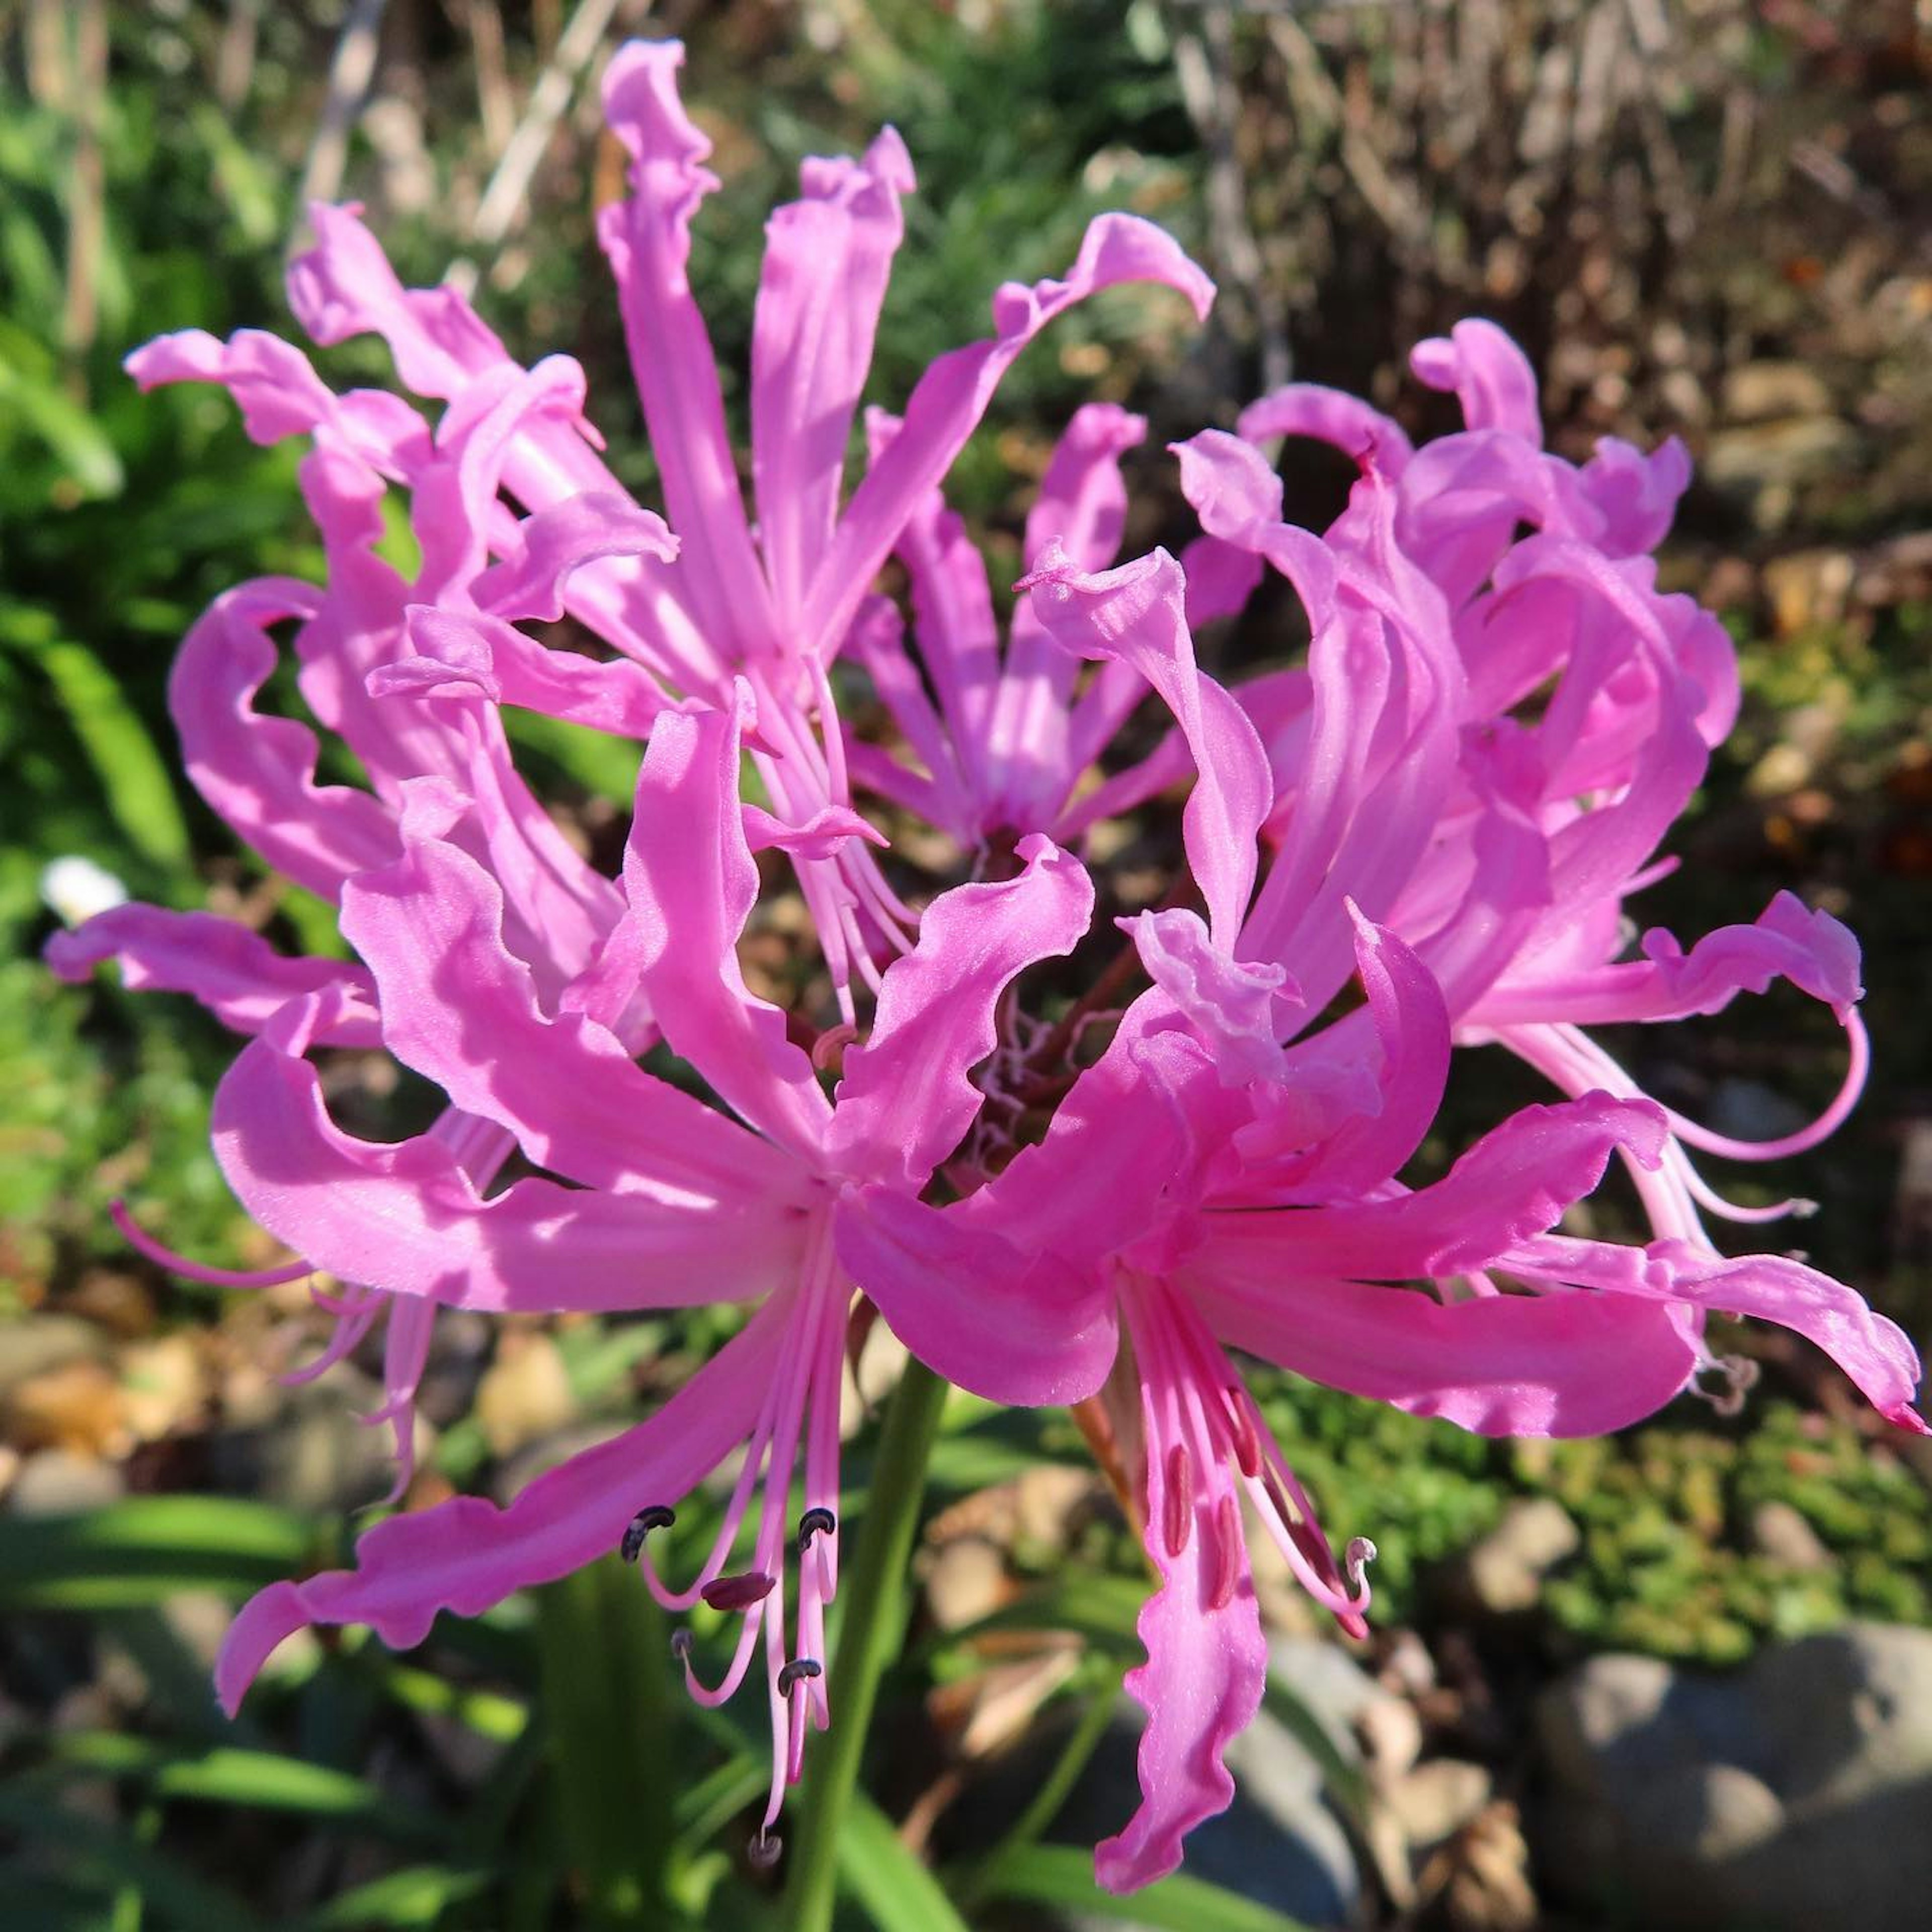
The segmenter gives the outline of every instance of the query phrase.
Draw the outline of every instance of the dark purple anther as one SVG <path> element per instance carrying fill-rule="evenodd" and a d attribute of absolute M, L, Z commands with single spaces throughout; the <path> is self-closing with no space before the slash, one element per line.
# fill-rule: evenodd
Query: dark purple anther
<path fill-rule="evenodd" d="M 668 1507 L 651 1504 L 639 1511 L 626 1530 L 620 1546 L 620 1555 L 626 1564 L 635 1564 L 640 1556 L 645 1539 L 652 1531 L 671 1526 L 675 1522 L 675 1512 Z"/>
<path fill-rule="evenodd" d="M 836 1520 L 832 1511 L 821 1506 L 814 1506 L 804 1512 L 800 1520 L 797 1537 L 798 1546 L 801 1554 L 808 1549 L 815 1534 L 831 1534 L 836 1532 Z"/>
<path fill-rule="evenodd" d="M 747 1842 L 746 1852 L 747 1860 L 755 1870 L 768 1871 L 775 1867 L 782 1852 L 783 1841 L 779 1837 L 761 1828 Z"/>
<path fill-rule="evenodd" d="M 760 1602 L 775 1587 L 776 1578 L 764 1572 L 753 1571 L 718 1576 L 703 1586 L 700 1594 L 705 1603 L 714 1610 L 729 1612 L 746 1610 Z"/>
<path fill-rule="evenodd" d="M 796 1682 L 819 1678 L 823 1674 L 823 1666 L 819 1660 L 809 1658 L 801 1658 L 787 1662 L 778 1674 L 777 1687 L 781 1695 L 787 1695 Z"/>

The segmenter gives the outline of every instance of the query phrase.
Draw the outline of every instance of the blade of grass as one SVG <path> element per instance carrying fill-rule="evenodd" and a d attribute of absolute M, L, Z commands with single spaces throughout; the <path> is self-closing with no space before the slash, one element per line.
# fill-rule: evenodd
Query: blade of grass
<path fill-rule="evenodd" d="M 1088 1918 L 1108 1918 L 1159 1932 L 1312 1932 L 1306 1924 L 1222 1888 L 1178 1874 L 1129 1894 L 1119 1896 L 1102 1890 L 1093 1878 L 1091 1853 L 1076 1847 L 1035 1846 L 1016 1852 L 1003 1862 L 995 1895 L 1014 1901 L 1078 1910 Z"/>
<path fill-rule="evenodd" d="M 929 1868 L 904 1844 L 887 1816 L 862 1792 L 854 1792 L 838 1844 L 838 1871 L 842 1888 L 862 1905 L 883 1932 L 968 1932 L 968 1927 Z"/>

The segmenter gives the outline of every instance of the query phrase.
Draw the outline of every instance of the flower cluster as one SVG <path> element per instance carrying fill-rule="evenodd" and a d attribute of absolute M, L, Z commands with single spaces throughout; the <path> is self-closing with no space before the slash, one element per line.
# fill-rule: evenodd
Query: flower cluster
<path fill-rule="evenodd" d="M 1532 373 L 1505 336 L 1478 321 L 1416 351 L 1417 377 L 1459 398 L 1466 428 L 1420 448 L 1359 400 L 1298 386 L 1174 448 L 1197 540 L 1117 566 L 1136 418 L 1097 404 L 1072 418 L 1028 518 L 1023 592 L 1003 640 L 983 560 L 940 490 L 1006 367 L 1060 311 L 1117 283 L 1164 284 L 1204 313 L 1211 285 L 1161 231 L 1126 214 L 1096 219 L 1064 278 L 997 291 L 992 334 L 936 362 L 894 416 L 869 415 L 863 478 L 843 476 L 911 170 L 890 130 L 858 159 L 808 162 L 800 198 L 772 215 L 752 334 L 749 508 L 686 260 L 707 147 L 679 104 L 674 44 L 627 46 L 604 85 L 632 191 L 602 217 L 665 513 L 639 506 L 605 466 L 568 358 L 522 367 L 454 290 L 404 289 L 353 209 L 321 208 L 290 293 L 316 342 L 377 333 L 415 397 L 328 388 L 300 351 L 267 334 L 165 336 L 130 358 L 138 381 L 225 385 L 256 439 L 308 436 L 300 479 L 327 554 L 326 582 L 260 580 L 221 596 L 186 639 L 170 690 L 190 778 L 272 867 L 335 904 L 355 962 L 280 956 L 256 933 L 211 916 L 114 905 L 50 949 L 70 979 L 113 957 L 130 984 L 190 993 L 248 1039 L 215 1099 L 216 1151 L 244 1208 L 302 1258 L 241 1285 L 326 1274 L 337 1329 L 319 1370 L 384 1324 L 388 1406 L 402 1455 L 438 1308 L 550 1313 L 746 1305 L 736 1335 L 653 1415 L 536 1480 L 506 1508 L 464 1496 L 371 1528 L 351 1570 L 273 1585 L 240 1613 L 218 1666 L 231 1710 L 277 1643 L 308 1624 L 366 1622 L 393 1646 L 617 1550 L 664 1604 L 740 1619 L 730 1666 L 694 1696 L 724 1699 L 760 1664 L 770 1707 L 773 1772 L 761 1847 L 831 1703 L 824 1630 L 838 1574 L 839 1405 L 849 1322 L 861 1297 L 939 1374 L 1003 1403 L 1078 1402 L 1112 1376 L 1140 1390 L 1136 1504 L 1158 1585 L 1142 1618 L 1142 1806 L 1097 1856 L 1102 1882 L 1129 1888 L 1173 1868 L 1189 1828 L 1229 1802 L 1222 1748 L 1257 1708 L 1266 1666 L 1247 1539 L 1264 1535 L 1346 1630 L 1362 1630 L 1373 1544 L 1357 1534 L 1338 1559 L 1230 1351 L 1481 1432 L 1568 1436 L 1618 1428 L 1710 1377 L 1724 1400 L 1742 1378 L 1702 1340 L 1708 1312 L 1760 1315 L 1817 1342 L 1892 1421 L 1916 1429 L 1913 1352 L 1852 1291 L 1788 1257 L 1721 1254 L 1702 1217 L 1754 1220 L 1700 1178 L 1690 1150 L 1770 1159 L 1828 1133 L 1863 1079 L 1856 946 L 1837 922 L 1781 894 L 1754 925 L 1631 944 L 1626 910 L 1736 709 L 1727 638 L 1689 599 L 1658 592 L 1651 557 L 1688 478 L 1684 452 L 1605 443 L 1580 467 L 1544 450 Z M 1851 1060 L 1841 1096 L 1805 1132 L 1756 1147 L 1718 1137 L 1652 1100 L 1586 1029 L 1709 1013 L 1781 980 L 1832 1009 Z M 525 786 L 502 722 L 520 707 L 638 743 L 636 806 L 616 877 L 590 865 Z M 1504 1118 L 1427 1185 L 1400 1179 L 1436 1120 L 1454 1054 L 1479 1044 L 1519 1055 L 1556 1096 Z M 315 1054 L 380 1047 L 447 1096 L 428 1132 L 370 1143 L 332 1119 Z M 1084 854 L 1095 826 L 1181 795 L 1172 890 L 1108 934 Z M 1270 572 L 1299 598 L 1311 641 L 1298 665 L 1227 686 L 1199 668 L 1195 629 L 1239 610 Z M 737 947 L 764 889 L 802 898 L 830 987 L 824 1011 L 783 1010 L 747 986 Z M 1346 512 L 1322 534 L 1288 525 L 1265 446 L 1284 434 L 1334 442 L 1360 470 Z M 286 634 L 309 711 L 359 759 L 367 787 L 322 783 L 308 727 L 258 708 Z M 650 1539 L 733 1456 L 737 1471 L 698 1573 L 668 1580 Z M 1561 1231 L 1616 1162 L 1652 1224 L 1640 1246 Z M 376 552 L 387 492 L 404 492 L 422 561 L 406 578 Z M 910 621 L 877 586 L 893 558 L 910 589 Z M 537 634 L 566 617 L 589 650 Z"/>

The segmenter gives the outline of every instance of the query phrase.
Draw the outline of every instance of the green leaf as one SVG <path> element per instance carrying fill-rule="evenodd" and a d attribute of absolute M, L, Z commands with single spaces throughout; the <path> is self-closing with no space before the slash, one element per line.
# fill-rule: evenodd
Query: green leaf
<path fill-rule="evenodd" d="M 241 1899 L 116 1827 L 10 1788 L 0 1787 L 0 1824 L 16 1831 L 44 1853 L 58 1851 L 74 1868 L 74 1876 L 105 1889 L 134 1888 L 140 1892 L 153 1920 L 190 1932 L 262 1932 L 261 1923 Z"/>
<path fill-rule="evenodd" d="M 198 1753 L 182 1751 L 148 1741 L 105 1732 L 83 1732 L 62 1737 L 55 1744 L 52 1762 L 60 1767 L 91 1774 L 140 1779 L 158 1796 L 307 1815 L 340 1827 L 368 1830 L 382 1837 L 436 1842 L 447 1835 L 446 1826 L 433 1815 L 400 1804 L 364 1778 L 330 1767 L 278 1754 L 222 1746 Z"/>
<path fill-rule="evenodd" d="M 303 1932 L 357 1932 L 364 1928 L 406 1928 L 433 1927 L 450 1906 L 482 1893 L 493 1881 L 494 1874 L 440 1866 L 416 1866 L 398 1870 L 352 1888 L 316 1909 L 301 1922 Z"/>
<path fill-rule="evenodd" d="M 52 686 L 95 772 L 114 819 L 134 849 L 154 863 L 172 868 L 187 866 L 190 856 L 189 838 L 167 769 L 142 721 L 105 665 L 86 646 L 68 640 L 57 640 L 42 647 L 36 660 Z"/>
<path fill-rule="evenodd" d="M 46 446 L 82 496 L 103 499 L 116 496 L 123 488 L 125 476 L 118 455 L 93 417 L 51 382 L 37 381 L 7 361 L 0 360 L 0 413 L 11 413 Z"/>
<path fill-rule="evenodd" d="M 672 1709 L 668 1638 L 662 1612 L 628 1570 L 612 1558 L 592 1564 L 546 1586 L 538 1593 L 538 1648 L 543 1713 L 565 1853 L 583 1877 L 596 1924 L 646 1924 L 662 1894 L 676 1718 Z"/>
<path fill-rule="evenodd" d="M 153 1604 L 181 1590 L 203 1588 L 238 1596 L 299 1569 L 314 1552 L 316 1528 L 307 1518 L 270 1505 L 235 1498 L 178 1496 L 136 1498 L 76 1516 L 0 1520 L 0 1610 L 47 1609 L 87 1611 Z"/>
<path fill-rule="evenodd" d="M 1036 1845 L 1004 1858 L 991 1887 L 994 1896 L 1044 1906 L 1076 1908 L 1089 1917 L 1113 1919 L 1161 1932 L 1311 1932 L 1306 1924 L 1213 1884 L 1180 1874 L 1168 1877 L 1128 1895 L 1116 1895 L 1102 1890 L 1093 1878 L 1091 1853 L 1080 1848 Z"/>
<path fill-rule="evenodd" d="M 928 1865 L 905 1846 L 886 1816 L 862 1793 L 854 1792 L 838 1840 L 838 1870 L 842 1887 L 860 1903 L 883 1932 L 967 1932 L 967 1927 Z"/>

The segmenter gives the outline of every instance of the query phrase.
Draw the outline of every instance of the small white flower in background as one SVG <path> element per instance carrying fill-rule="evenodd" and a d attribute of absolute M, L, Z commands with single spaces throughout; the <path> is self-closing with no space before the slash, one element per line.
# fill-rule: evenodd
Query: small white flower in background
<path fill-rule="evenodd" d="M 89 857 L 69 854 L 52 860 L 42 872 L 39 889 L 44 902 L 70 927 L 77 926 L 97 914 L 127 902 L 128 890 L 119 878 Z"/>

